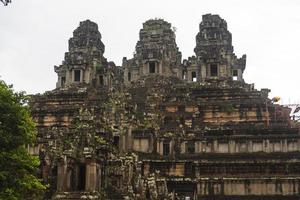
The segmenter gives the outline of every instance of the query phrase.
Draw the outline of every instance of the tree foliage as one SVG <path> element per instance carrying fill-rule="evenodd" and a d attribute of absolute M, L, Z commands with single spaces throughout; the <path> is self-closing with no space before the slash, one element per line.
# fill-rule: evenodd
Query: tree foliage
<path fill-rule="evenodd" d="M 0 200 L 16 200 L 39 199 L 39 196 L 45 187 L 35 175 L 37 174 L 39 165 L 39 158 L 29 155 L 26 149 L 26 145 L 33 143 L 35 139 L 36 133 L 34 122 L 30 116 L 29 110 L 26 104 L 27 98 L 24 93 L 17 93 L 13 91 L 12 86 L 5 85 L 5 82 L 0 80 Z"/>
<path fill-rule="evenodd" d="M 11 3 L 11 0 L 0 0 L 6 7 L 8 4 L 9 3 Z"/>

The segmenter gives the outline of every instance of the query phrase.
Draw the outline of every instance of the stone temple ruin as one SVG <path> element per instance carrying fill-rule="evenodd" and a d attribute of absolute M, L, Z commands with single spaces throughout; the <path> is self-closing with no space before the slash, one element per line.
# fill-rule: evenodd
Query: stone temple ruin
<path fill-rule="evenodd" d="M 268 96 L 269 89 L 256 90 L 253 84 L 244 83 L 243 75 L 246 64 L 246 55 L 239 58 L 234 54 L 231 34 L 228 30 L 226 21 L 216 15 L 207 14 L 203 16 L 199 32 L 196 37 L 195 55 L 183 60 L 176 42 L 175 34 L 169 23 L 161 19 L 153 19 L 146 21 L 141 29 L 133 58 L 123 58 L 123 66 L 117 66 L 103 56 L 105 50 L 97 24 L 88 20 L 81 22 L 69 42 L 69 49 L 62 64 L 53 68 L 58 76 L 56 89 L 33 96 L 30 102 L 31 111 L 38 128 L 38 143 L 28 148 L 31 154 L 38 155 L 41 159 L 41 177 L 49 186 L 44 199 L 66 200 L 85 199 L 121 199 L 140 200 L 144 199 L 225 200 L 300 200 L 300 136 L 299 128 L 289 116 L 290 109 L 274 103 Z"/>

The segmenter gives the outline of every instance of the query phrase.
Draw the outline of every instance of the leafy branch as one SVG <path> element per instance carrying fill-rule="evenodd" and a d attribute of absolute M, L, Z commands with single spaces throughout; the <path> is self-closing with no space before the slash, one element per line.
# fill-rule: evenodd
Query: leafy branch
<path fill-rule="evenodd" d="M 4 5 L 5 6 L 7 6 L 10 2 L 11 4 L 11 0 L 0 0 Z"/>

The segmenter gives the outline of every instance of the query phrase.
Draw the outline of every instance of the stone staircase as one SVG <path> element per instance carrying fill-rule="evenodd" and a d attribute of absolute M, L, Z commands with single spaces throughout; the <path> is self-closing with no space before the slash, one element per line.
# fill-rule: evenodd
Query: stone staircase
<path fill-rule="evenodd" d="M 54 196 L 53 200 L 100 200 L 100 194 L 96 192 L 59 192 Z"/>

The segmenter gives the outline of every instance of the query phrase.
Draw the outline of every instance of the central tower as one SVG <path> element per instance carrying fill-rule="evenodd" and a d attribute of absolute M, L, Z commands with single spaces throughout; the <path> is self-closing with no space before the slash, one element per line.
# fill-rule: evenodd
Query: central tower
<path fill-rule="evenodd" d="M 143 25 L 143 27 L 140 31 L 139 38 L 140 38 L 136 45 L 136 51 L 133 58 L 129 60 L 125 57 L 122 65 L 124 69 L 124 80 L 125 84 L 129 84 L 130 82 L 138 79 L 139 77 L 150 74 L 159 74 L 167 76 L 179 76 L 179 69 L 181 62 L 181 52 L 179 52 L 175 39 L 175 35 L 174 31 L 171 27 L 171 24 L 161 19 L 152 19 L 147 21 Z"/>

